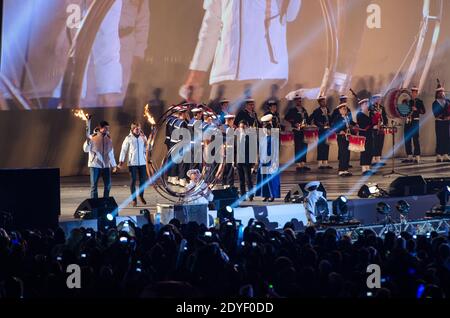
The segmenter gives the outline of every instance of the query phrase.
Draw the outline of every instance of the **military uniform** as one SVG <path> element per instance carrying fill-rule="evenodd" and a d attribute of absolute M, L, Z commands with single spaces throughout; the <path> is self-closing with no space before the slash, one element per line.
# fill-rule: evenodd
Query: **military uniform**
<path fill-rule="evenodd" d="M 224 124 L 222 127 L 224 150 L 224 167 L 222 181 L 222 186 L 233 187 L 234 185 L 234 171 L 233 162 L 228 162 L 229 158 L 227 157 L 228 153 L 234 156 L 235 147 L 234 140 L 234 136 L 231 144 L 227 144 L 227 134 L 234 133 L 234 127 Z M 223 119 L 233 118 L 236 116 L 231 115 L 227 115 Z"/>
<path fill-rule="evenodd" d="M 352 175 L 348 170 L 350 166 L 350 158 L 349 143 L 348 139 L 346 135 L 355 124 L 353 120 L 349 119 L 348 114 L 345 116 L 340 115 L 335 117 L 332 123 L 332 127 L 333 131 L 337 133 L 339 166 L 338 170 L 340 176 L 350 176 Z M 336 108 L 346 107 L 346 104 L 341 104 Z"/>
<path fill-rule="evenodd" d="M 413 110 L 411 114 L 406 119 L 404 126 L 404 134 L 405 150 L 408 157 L 407 162 L 412 162 L 412 156 L 414 155 L 416 157 L 416 161 L 418 164 L 419 157 L 421 154 L 420 143 L 419 139 L 420 123 L 420 115 L 422 115 L 426 112 L 423 101 L 418 98 L 409 100 L 409 106 L 417 108 L 417 110 Z M 412 147 L 414 144 L 414 152 Z"/>
<path fill-rule="evenodd" d="M 384 106 L 378 103 L 371 105 L 369 114 L 373 127 L 373 157 L 374 163 L 378 163 L 381 164 L 381 159 L 384 143 L 385 136 L 384 135 L 384 131 L 382 127 L 388 125 L 388 120 L 386 112 Z"/>
<path fill-rule="evenodd" d="M 201 171 L 202 162 L 201 164 L 202 156 L 201 135 L 196 137 L 195 132 L 201 133 L 203 122 L 201 119 L 194 118 L 196 114 L 202 111 L 200 108 L 195 108 L 190 111 L 195 115 L 190 120 L 187 125 L 190 133 L 191 138 L 190 145 L 191 158 L 190 169 L 197 169 Z M 195 152 L 200 150 L 200 154 Z"/>
<path fill-rule="evenodd" d="M 437 160 L 439 162 L 443 161 L 450 162 L 449 154 L 450 156 L 450 138 L 449 134 L 450 124 L 450 100 L 445 98 L 439 98 L 434 101 L 432 107 L 433 113 L 435 117 L 436 148 Z M 438 88 L 438 92 L 442 89 Z"/>
<path fill-rule="evenodd" d="M 246 109 L 242 109 L 244 110 L 239 111 L 237 115 L 236 116 L 235 122 L 238 123 L 242 121 L 245 121 L 248 125 L 249 127 L 258 128 L 260 125 L 257 116 L 255 112 L 250 112 Z"/>
<path fill-rule="evenodd" d="M 285 120 L 289 122 L 293 128 L 294 138 L 294 145 L 295 149 L 296 163 L 306 163 L 306 159 L 308 146 L 304 140 L 304 134 L 302 129 L 297 126 L 310 124 L 310 119 L 306 110 L 304 107 L 299 108 L 295 107 L 290 109 L 286 115 Z"/>
<path fill-rule="evenodd" d="M 320 107 L 316 108 L 312 114 L 311 118 L 312 118 L 311 122 L 318 127 L 319 131 L 319 142 L 317 148 L 317 159 L 319 163 L 319 169 L 330 168 L 332 167 L 328 166 L 329 150 L 329 146 L 327 143 L 327 133 L 329 133 L 330 126 L 331 122 L 331 118 L 329 109 L 325 106 L 326 107 Z"/>
<path fill-rule="evenodd" d="M 173 162 L 169 170 L 169 176 L 174 177 L 178 180 L 178 182 L 181 186 L 185 186 L 187 184 L 186 179 L 187 175 L 186 174 L 189 169 L 189 163 L 184 162 L 183 157 L 184 153 L 181 149 L 179 153 L 181 161 L 182 162 L 178 163 Z M 186 129 L 188 128 L 186 120 L 180 118 L 176 118 L 173 122 L 172 127 L 172 134 L 170 140 L 170 144 L 171 148 L 181 141 L 182 139 L 175 136 L 172 136 L 175 130 L 182 129 Z M 171 156 L 172 160 L 174 156 Z M 174 183 L 177 183 L 176 179 Z"/>
<path fill-rule="evenodd" d="M 360 153 L 360 163 L 362 170 L 363 175 L 369 175 L 373 173 L 370 170 L 370 166 L 372 162 L 373 144 L 373 125 L 370 116 L 362 111 L 357 113 L 357 123 L 359 127 L 360 131 L 360 135 L 366 137 L 365 144 L 365 151 Z M 359 104 L 367 103 L 369 99 L 365 99 L 361 101 L 360 100 Z"/>

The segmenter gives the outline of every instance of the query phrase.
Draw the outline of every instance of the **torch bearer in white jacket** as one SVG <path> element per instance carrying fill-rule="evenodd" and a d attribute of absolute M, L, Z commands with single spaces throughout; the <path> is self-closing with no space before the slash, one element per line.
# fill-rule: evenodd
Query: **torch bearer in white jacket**
<path fill-rule="evenodd" d="M 91 122 L 92 116 L 85 112 L 81 109 L 75 109 L 77 110 L 73 110 L 73 112 L 74 116 L 83 120 L 86 122 L 86 137 L 87 139 L 91 139 L 92 137 L 90 132 L 91 130 Z"/>

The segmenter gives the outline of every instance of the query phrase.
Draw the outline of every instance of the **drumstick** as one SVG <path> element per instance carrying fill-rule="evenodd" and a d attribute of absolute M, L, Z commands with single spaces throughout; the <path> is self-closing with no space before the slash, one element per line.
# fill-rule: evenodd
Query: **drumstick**
<path fill-rule="evenodd" d="M 358 103 L 360 100 L 357 95 L 353 90 L 352 88 L 349 89 L 350 91 L 356 99 Z"/>

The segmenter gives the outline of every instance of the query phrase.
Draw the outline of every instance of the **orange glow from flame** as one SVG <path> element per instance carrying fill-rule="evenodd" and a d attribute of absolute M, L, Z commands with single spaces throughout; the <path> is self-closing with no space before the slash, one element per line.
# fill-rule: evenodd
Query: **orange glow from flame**
<path fill-rule="evenodd" d="M 82 110 L 83 109 L 75 109 L 77 110 L 73 110 L 73 112 L 74 116 L 81 119 L 85 121 L 88 121 L 90 119 L 90 115 Z"/>
<path fill-rule="evenodd" d="M 154 118 L 151 114 L 149 110 L 149 106 L 148 103 L 145 107 L 144 112 L 144 117 L 148 119 L 147 120 L 150 124 L 151 125 L 156 125 L 156 122 Z"/>

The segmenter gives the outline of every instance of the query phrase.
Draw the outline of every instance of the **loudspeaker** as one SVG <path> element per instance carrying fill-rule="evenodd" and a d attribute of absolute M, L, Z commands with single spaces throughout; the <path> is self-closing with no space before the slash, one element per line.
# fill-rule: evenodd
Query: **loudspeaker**
<path fill-rule="evenodd" d="M 305 189 L 305 187 L 308 182 L 304 182 L 306 183 L 300 183 L 292 187 L 285 197 L 284 201 L 287 202 L 291 202 L 291 200 L 295 197 L 301 197 L 306 196 L 308 192 Z M 327 198 L 327 194 L 325 188 L 324 188 L 322 183 L 319 184 L 318 190 L 322 192 L 324 197 Z"/>
<path fill-rule="evenodd" d="M 118 208 L 118 206 L 113 196 L 107 198 L 87 199 L 80 204 L 77 208 L 74 217 L 77 218 L 76 214 L 80 214 L 76 212 L 84 211 L 88 212 L 83 219 L 94 219 L 106 216 L 107 214 L 112 212 Z"/>
<path fill-rule="evenodd" d="M 80 204 L 76 210 L 74 217 L 79 218 L 82 216 L 83 219 L 97 219 L 97 228 L 100 230 L 104 230 L 116 226 L 116 214 L 114 213 L 112 219 L 108 220 L 106 216 L 110 213 L 117 210 L 118 206 L 114 198 L 112 196 L 107 198 L 87 199 Z"/>
<path fill-rule="evenodd" d="M 389 195 L 398 197 L 416 195 L 427 195 L 427 183 L 422 176 L 403 176 L 405 177 L 400 177 L 396 179 L 390 184 L 389 189 Z"/>
<path fill-rule="evenodd" d="M 213 190 L 212 192 L 214 196 L 213 201 L 215 208 L 217 211 L 227 206 L 229 206 L 236 202 L 239 198 L 239 195 L 236 187 L 231 187 L 227 189 L 217 190 Z"/>
<path fill-rule="evenodd" d="M 41 169 L 0 169 L 0 211 L 4 211 L 12 214 L 12 227 L 20 229 L 39 229 L 54 228 L 58 226 L 58 217 L 60 214 L 60 172 L 58 168 L 45 168 Z"/>
<path fill-rule="evenodd" d="M 435 194 L 442 190 L 445 186 L 450 186 L 450 178 L 448 177 L 440 177 L 442 178 L 436 177 L 438 178 L 425 178 L 425 180 L 427 184 L 427 194 Z"/>

